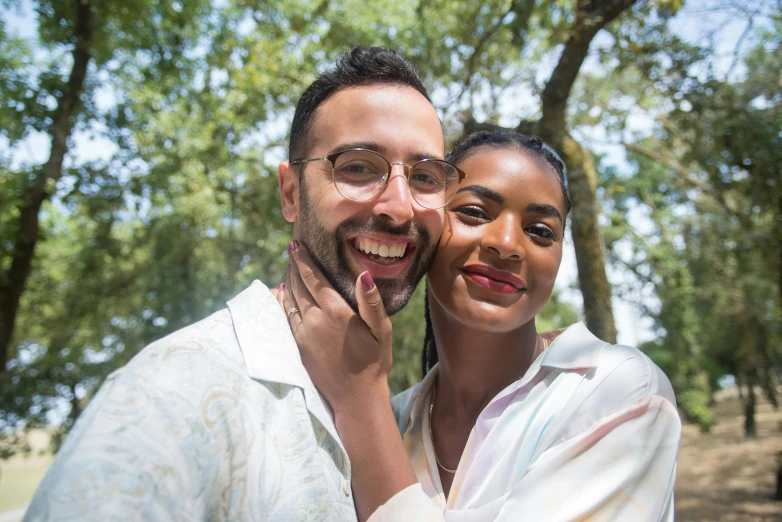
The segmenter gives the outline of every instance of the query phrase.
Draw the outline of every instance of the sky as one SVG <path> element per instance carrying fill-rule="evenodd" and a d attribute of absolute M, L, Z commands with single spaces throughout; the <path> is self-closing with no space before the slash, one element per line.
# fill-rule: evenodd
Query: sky
<path fill-rule="evenodd" d="M 747 20 L 739 15 L 728 16 L 712 9 L 715 5 L 724 4 L 724 0 L 694 0 L 681 10 L 671 22 L 671 27 L 679 36 L 693 43 L 703 43 L 712 37 L 716 43 L 717 55 L 716 70 L 721 74 L 741 75 L 741 68 L 731 68 L 734 58 L 734 51 L 747 26 Z M 613 303 L 619 343 L 634 346 L 655 337 L 652 319 L 643 315 L 633 302 L 615 296 Z M 94 127 L 89 131 L 74 132 L 73 141 L 74 148 L 67 161 L 75 164 L 111 157 L 116 149 L 114 143 L 100 136 L 101 127 Z M 572 238 L 568 232 L 566 237 L 562 263 L 556 284 L 564 299 L 581 308 L 582 304 L 581 294 L 577 289 L 577 267 Z M 35 16 L 29 0 L 23 0 L 19 12 L 3 10 L 0 14 L 6 20 L 8 29 L 20 36 L 35 38 L 36 34 Z M 17 150 L 12 162 L 42 163 L 47 159 L 50 145 L 48 134 L 33 133 Z M 622 149 L 618 146 L 607 145 L 589 136 L 578 136 L 594 150 L 606 155 L 606 161 L 622 169 L 629 168 Z M 633 283 L 634 279 L 627 272 L 608 266 L 607 270 L 609 281 L 614 285 Z M 632 300 L 654 308 L 658 303 L 653 293 L 637 285 Z M 633 128 L 642 133 L 651 129 L 651 120 L 639 114 L 632 123 Z M 110 107 L 114 102 L 111 92 L 99 91 L 97 98 L 98 105 L 104 108 Z M 642 229 L 650 226 L 649 220 L 639 213 L 628 217 L 632 225 Z M 514 113 L 518 111 L 518 96 L 505 104 L 515 103 L 516 107 L 504 109 L 500 104 L 500 112 Z M 7 149 L 8 145 L 0 136 L 0 149 Z M 751 0 L 738 3 L 751 4 Z M 596 43 L 601 42 L 599 33 Z"/>

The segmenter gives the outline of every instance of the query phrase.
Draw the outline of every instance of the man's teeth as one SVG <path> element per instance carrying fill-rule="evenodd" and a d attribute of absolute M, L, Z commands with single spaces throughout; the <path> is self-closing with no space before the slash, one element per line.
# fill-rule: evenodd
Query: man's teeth
<path fill-rule="evenodd" d="M 381 257 L 396 257 L 400 258 L 404 256 L 406 250 L 407 244 L 389 245 L 376 242 L 366 239 L 355 238 L 354 245 L 357 250 L 365 253 L 378 255 Z"/>

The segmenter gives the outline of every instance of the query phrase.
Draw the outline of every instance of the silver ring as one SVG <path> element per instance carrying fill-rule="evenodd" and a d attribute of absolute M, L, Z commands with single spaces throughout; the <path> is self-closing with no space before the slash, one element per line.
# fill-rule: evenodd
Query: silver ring
<path fill-rule="evenodd" d="M 288 320 L 290 320 L 290 316 L 292 313 L 296 313 L 300 311 L 299 309 L 295 307 L 290 307 L 287 313 Z"/>

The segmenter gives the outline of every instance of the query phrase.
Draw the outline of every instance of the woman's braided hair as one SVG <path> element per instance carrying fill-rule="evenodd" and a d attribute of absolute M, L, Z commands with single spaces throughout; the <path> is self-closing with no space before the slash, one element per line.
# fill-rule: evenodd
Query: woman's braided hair
<path fill-rule="evenodd" d="M 565 204 L 566 214 L 571 210 L 571 203 L 567 189 L 565 164 L 558 154 L 539 137 L 506 130 L 488 130 L 474 133 L 457 143 L 445 159 L 452 164 L 458 164 L 474 154 L 481 148 L 511 148 L 531 153 L 545 160 L 554 170 L 558 176 Z M 425 324 L 426 328 L 422 354 L 422 377 L 426 375 L 439 360 L 436 342 L 431 321 L 427 283 L 425 298 Z"/>

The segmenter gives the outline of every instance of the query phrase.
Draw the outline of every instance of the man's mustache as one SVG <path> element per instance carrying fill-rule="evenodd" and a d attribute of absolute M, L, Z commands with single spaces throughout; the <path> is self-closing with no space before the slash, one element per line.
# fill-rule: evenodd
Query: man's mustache
<path fill-rule="evenodd" d="M 394 225 L 388 218 L 384 218 L 380 216 L 360 217 L 357 216 L 344 221 L 337 227 L 335 235 L 340 241 L 351 235 L 356 235 L 376 233 L 382 233 L 404 237 L 414 244 L 419 245 L 428 243 L 429 238 L 429 234 L 427 230 L 421 226 L 409 221 L 401 225 Z"/>

